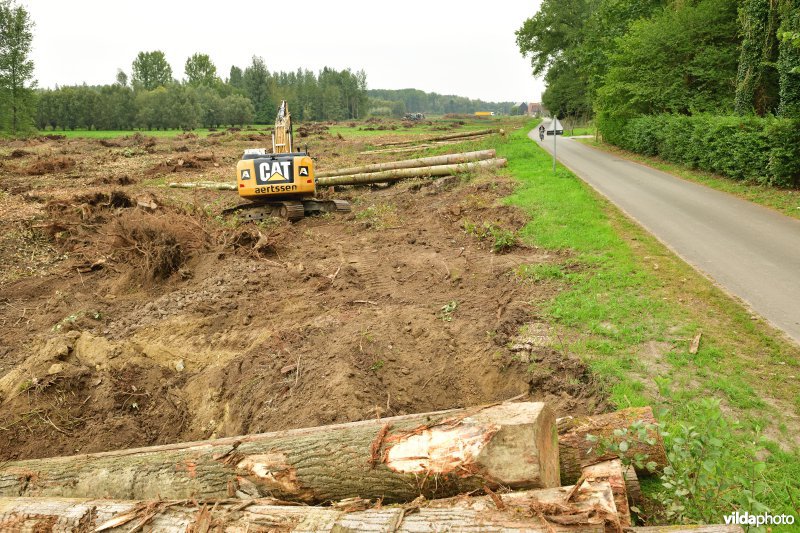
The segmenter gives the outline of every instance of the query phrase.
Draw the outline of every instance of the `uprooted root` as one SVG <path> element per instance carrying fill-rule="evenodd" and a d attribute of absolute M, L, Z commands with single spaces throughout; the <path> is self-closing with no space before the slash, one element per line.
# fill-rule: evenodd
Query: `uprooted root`
<path fill-rule="evenodd" d="M 46 157 L 35 160 L 24 172 L 29 175 L 41 175 L 59 172 L 65 172 L 73 169 L 76 165 L 76 161 L 69 157 Z"/>
<path fill-rule="evenodd" d="M 112 245 L 116 258 L 132 266 L 141 278 L 152 281 L 165 280 L 178 271 L 192 254 L 206 245 L 202 232 L 198 233 L 195 228 L 187 227 L 187 217 L 170 212 L 158 213 L 149 213 L 136 210 L 121 214 L 110 223 L 108 235 L 113 239 Z"/>

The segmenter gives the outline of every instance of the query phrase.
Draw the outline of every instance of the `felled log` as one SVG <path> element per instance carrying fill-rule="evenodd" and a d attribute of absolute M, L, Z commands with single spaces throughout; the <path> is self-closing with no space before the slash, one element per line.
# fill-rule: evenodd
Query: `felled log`
<path fill-rule="evenodd" d="M 412 152 L 426 149 L 460 144 L 472 141 L 482 140 L 490 136 L 492 134 L 482 134 L 484 135 L 479 135 L 461 138 L 448 141 L 441 141 L 429 142 L 421 144 L 407 145 L 391 148 L 374 149 L 358 152 L 362 155 L 383 154 L 391 154 Z"/>
<path fill-rule="evenodd" d="M 614 501 L 610 486 L 602 482 L 584 484 L 571 501 L 565 503 L 564 498 L 570 487 L 518 492 L 500 495 L 473 497 L 464 496 L 442 500 L 416 502 L 402 506 L 380 507 L 362 510 L 322 507 L 280 505 L 271 499 L 202 501 L 179 500 L 175 501 L 161 500 L 145 501 L 50 498 L 0 498 L 0 531 L 46 531 L 50 532 L 95 531 L 132 531 L 138 526 L 148 530 L 164 532 L 207 531 L 260 531 L 303 532 L 373 532 L 385 531 L 408 532 L 435 531 L 552 533 L 557 532 L 599 533 L 616 530 Z"/>
<path fill-rule="evenodd" d="M 466 137 L 494 134 L 499 132 L 502 133 L 502 130 L 494 129 L 486 129 L 482 130 L 466 131 L 440 135 L 423 139 L 415 139 L 399 141 L 387 142 L 378 144 L 375 146 L 392 146 L 403 145 L 418 142 L 427 142 L 448 140 Z"/>
<path fill-rule="evenodd" d="M 179 182 L 181 183 L 171 182 L 167 187 L 174 188 L 198 188 L 202 189 L 225 190 L 236 190 L 237 188 L 235 184 L 230 183 L 208 182 Z"/>
<path fill-rule="evenodd" d="M 612 459 L 587 466 L 582 469 L 582 478 L 588 482 L 599 482 L 604 481 L 609 483 L 613 494 L 619 522 L 624 528 L 632 525 L 628 499 L 626 479 L 623 465 L 620 459 Z"/>
<path fill-rule="evenodd" d="M 508 160 L 500 158 L 496 158 L 487 160 L 457 164 L 388 170 L 380 172 L 367 173 L 323 178 L 318 178 L 315 182 L 320 186 L 366 184 L 400 180 L 410 178 L 445 176 L 485 168 L 497 168 L 506 166 Z"/>
<path fill-rule="evenodd" d="M 366 165 L 320 172 L 315 173 L 317 178 L 375 172 L 396 169 L 422 167 L 451 164 L 463 163 L 494 158 L 496 154 L 495 150 L 483 150 L 478 151 L 443 155 L 421 158 Z"/>
<path fill-rule="evenodd" d="M 122 499 L 263 497 L 270 496 L 286 500 L 315 503 L 356 497 L 408 502 L 419 496 L 444 497 L 489 487 L 542 488 L 559 486 L 557 438 L 554 415 L 546 404 L 528 402 L 503 404 L 295 430 L 66 457 L 0 463 L 0 496 L 39 496 Z"/>
<path fill-rule="evenodd" d="M 586 440 L 587 435 L 592 435 L 601 439 L 606 438 L 613 439 L 614 429 L 628 429 L 634 422 L 640 421 L 652 428 L 647 435 L 656 441 L 652 446 L 631 436 L 628 440 L 630 447 L 627 453 L 632 456 L 638 453 L 647 455 L 646 462 L 653 461 L 656 465 L 656 471 L 661 471 L 668 463 L 662 437 L 654 426 L 656 422 L 651 407 L 637 407 L 594 416 L 582 417 L 568 417 L 559 419 L 558 426 L 561 469 L 561 479 L 563 483 L 574 483 L 581 474 L 581 466 L 596 462 L 603 457 L 598 454 L 598 443 Z M 645 477 L 654 473 L 644 469 L 637 469 L 638 474 Z"/>

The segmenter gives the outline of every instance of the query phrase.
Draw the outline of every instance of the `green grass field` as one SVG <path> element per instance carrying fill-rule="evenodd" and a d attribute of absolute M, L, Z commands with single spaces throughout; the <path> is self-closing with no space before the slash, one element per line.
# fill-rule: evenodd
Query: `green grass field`
<path fill-rule="evenodd" d="M 551 156 L 527 138 L 528 126 L 511 134 L 508 140 L 497 144 L 498 156 L 509 158 L 508 172 L 521 183 L 508 202 L 525 210 L 532 217 L 520 234 L 529 243 L 548 249 L 572 251 L 573 256 L 561 269 L 564 290 L 540 311 L 561 328 L 569 341 L 565 351 L 585 359 L 606 385 L 611 401 L 618 407 L 651 405 L 660 413 L 674 469 L 663 481 L 644 483 L 652 505 L 644 512 L 674 523 L 677 518 L 699 522 L 722 522 L 724 514 L 733 510 L 797 514 L 795 503 L 800 501 L 800 455 L 792 446 L 800 400 L 796 377 L 800 372 L 800 350 L 732 300 L 560 165 L 553 174 Z M 700 350 L 692 356 L 688 345 L 698 330 L 703 332 Z"/>
<path fill-rule="evenodd" d="M 378 124 L 371 124 L 360 121 L 351 126 L 345 121 L 329 127 L 329 131 L 334 135 L 339 134 L 346 138 L 369 137 L 392 135 L 402 135 L 406 136 L 417 135 L 432 136 L 438 134 L 446 134 L 502 127 L 508 121 L 498 117 L 483 119 L 447 119 L 434 117 L 430 120 L 433 124 L 426 124 L 427 120 L 420 124 L 410 127 L 399 127 L 394 130 L 366 130 L 365 128 L 378 126 Z M 435 128 L 459 121 L 466 123 L 456 128 L 443 130 Z"/>
<path fill-rule="evenodd" d="M 718 175 L 689 168 L 685 165 L 673 164 L 656 157 L 646 156 L 623 150 L 615 146 L 593 139 L 580 139 L 586 144 L 593 147 L 672 174 L 687 180 L 696 182 L 718 190 L 730 193 L 755 203 L 775 209 L 788 216 L 795 218 L 800 218 L 800 189 L 786 189 L 735 180 Z"/>
<path fill-rule="evenodd" d="M 567 128 L 565 126 L 564 135 L 568 137 L 573 136 L 595 135 L 596 129 L 592 126 L 583 126 L 585 127 Z"/>

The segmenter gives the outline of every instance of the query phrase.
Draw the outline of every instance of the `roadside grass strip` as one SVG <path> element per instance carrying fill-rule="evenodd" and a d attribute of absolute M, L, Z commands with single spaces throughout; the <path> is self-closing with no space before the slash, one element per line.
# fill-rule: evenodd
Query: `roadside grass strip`
<path fill-rule="evenodd" d="M 526 137 L 539 122 L 531 121 L 526 127 L 514 131 L 505 139 L 492 142 L 500 157 L 509 159 L 508 171 L 520 184 L 506 201 L 525 210 L 531 219 L 519 234 L 524 241 L 541 248 L 571 252 L 568 264 L 559 269 L 530 266 L 531 283 L 542 277 L 561 284 L 562 290 L 538 312 L 548 316 L 568 341 L 564 349 L 588 362 L 607 388 L 610 401 L 617 407 L 652 405 L 660 417 L 672 466 L 657 480 L 642 484 L 649 501 L 642 515 L 651 520 L 721 523 L 724 515 L 735 511 L 797 515 L 800 501 L 800 385 L 800 348 L 698 273 L 563 166 L 552 172 L 552 156 Z M 703 333 L 697 353 L 691 353 L 690 346 L 699 331 Z"/>

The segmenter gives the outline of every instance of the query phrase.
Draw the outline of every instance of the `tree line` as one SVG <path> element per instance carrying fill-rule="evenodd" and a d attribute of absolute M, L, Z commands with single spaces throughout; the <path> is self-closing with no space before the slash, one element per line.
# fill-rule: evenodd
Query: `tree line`
<path fill-rule="evenodd" d="M 38 92 L 35 121 L 38 128 L 67 129 L 163 129 L 229 126 L 251 124 L 268 124 L 273 122 L 280 100 L 285 99 L 291 102 L 290 108 L 295 117 L 302 120 L 333 120 L 359 118 L 367 112 L 366 77 L 365 73 L 325 68 L 317 74 L 304 69 L 293 72 L 270 72 L 262 58 L 254 57 L 251 64 L 243 69 L 233 65 L 225 81 L 218 76 L 216 67 L 207 54 L 194 54 L 185 63 L 183 80 L 176 81 L 163 51 L 140 52 L 132 65 L 130 81 L 126 73 L 119 71 L 115 83 L 101 86 L 67 86 Z"/>
<path fill-rule="evenodd" d="M 208 54 L 197 53 L 185 60 L 183 80 L 176 79 L 163 51 L 144 51 L 139 53 L 131 65 L 130 76 L 120 69 L 113 83 L 99 86 L 79 85 L 39 90 L 33 75 L 34 65 L 30 57 L 34 25 L 26 9 L 14 0 L 0 0 L 0 131 L 17 135 L 36 127 L 40 129 L 128 129 L 139 128 L 154 129 L 212 127 L 227 125 L 268 124 L 273 122 L 280 100 L 290 100 L 292 113 L 301 120 L 336 120 L 362 118 L 369 110 L 366 75 L 363 71 L 323 69 L 317 73 L 302 69 L 292 72 L 270 72 L 262 58 L 256 57 L 244 68 L 233 66 L 224 81 Z"/>
<path fill-rule="evenodd" d="M 546 107 L 560 116 L 603 114 L 626 117 L 664 113 L 692 114 L 701 113 L 797 116 L 800 105 L 800 49 L 797 44 L 800 27 L 800 2 L 795 0 L 572 0 L 544 0 L 540 11 L 515 33 L 521 53 L 530 57 L 534 75 L 544 74 L 547 87 L 542 99 Z"/>
<path fill-rule="evenodd" d="M 624 148 L 740 179 L 784 186 L 800 187 L 800 0 L 544 0 L 539 12 L 525 22 L 516 33 L 519 50 L 530 58 L 534 74 L 544 74 L 547 87 L 542 100 L 551 113 L 561 117 L 594 117 L 605 140 Z"/>
<path fill-rule="evenodd" d="M 367 93 L 371 100 L 371 114 L 401 117 L 407 112 L 414 113 L 443 114 L 469 114 L 479 111 L 492 111 L 498 113 L 510 113 L 517 103 L 511 102 L 490 102 L 453 95 L 443 95 L 433 92 L 429 93 L 416 89 L 387 90 L 383 89 L 369 89 Z"/>
<path fill-rule="evenodd" d="M 33 75 L 34 64 L 29 58 L 33 33 L 33 24 L 24 8 L 15 4 L 10 0 L 0 0 L 0 131 L 9 131 L 13 134 L 25 129 L 28 125 L 35 106 L 35 98 L 34 89 L 36 85 Z"/>

